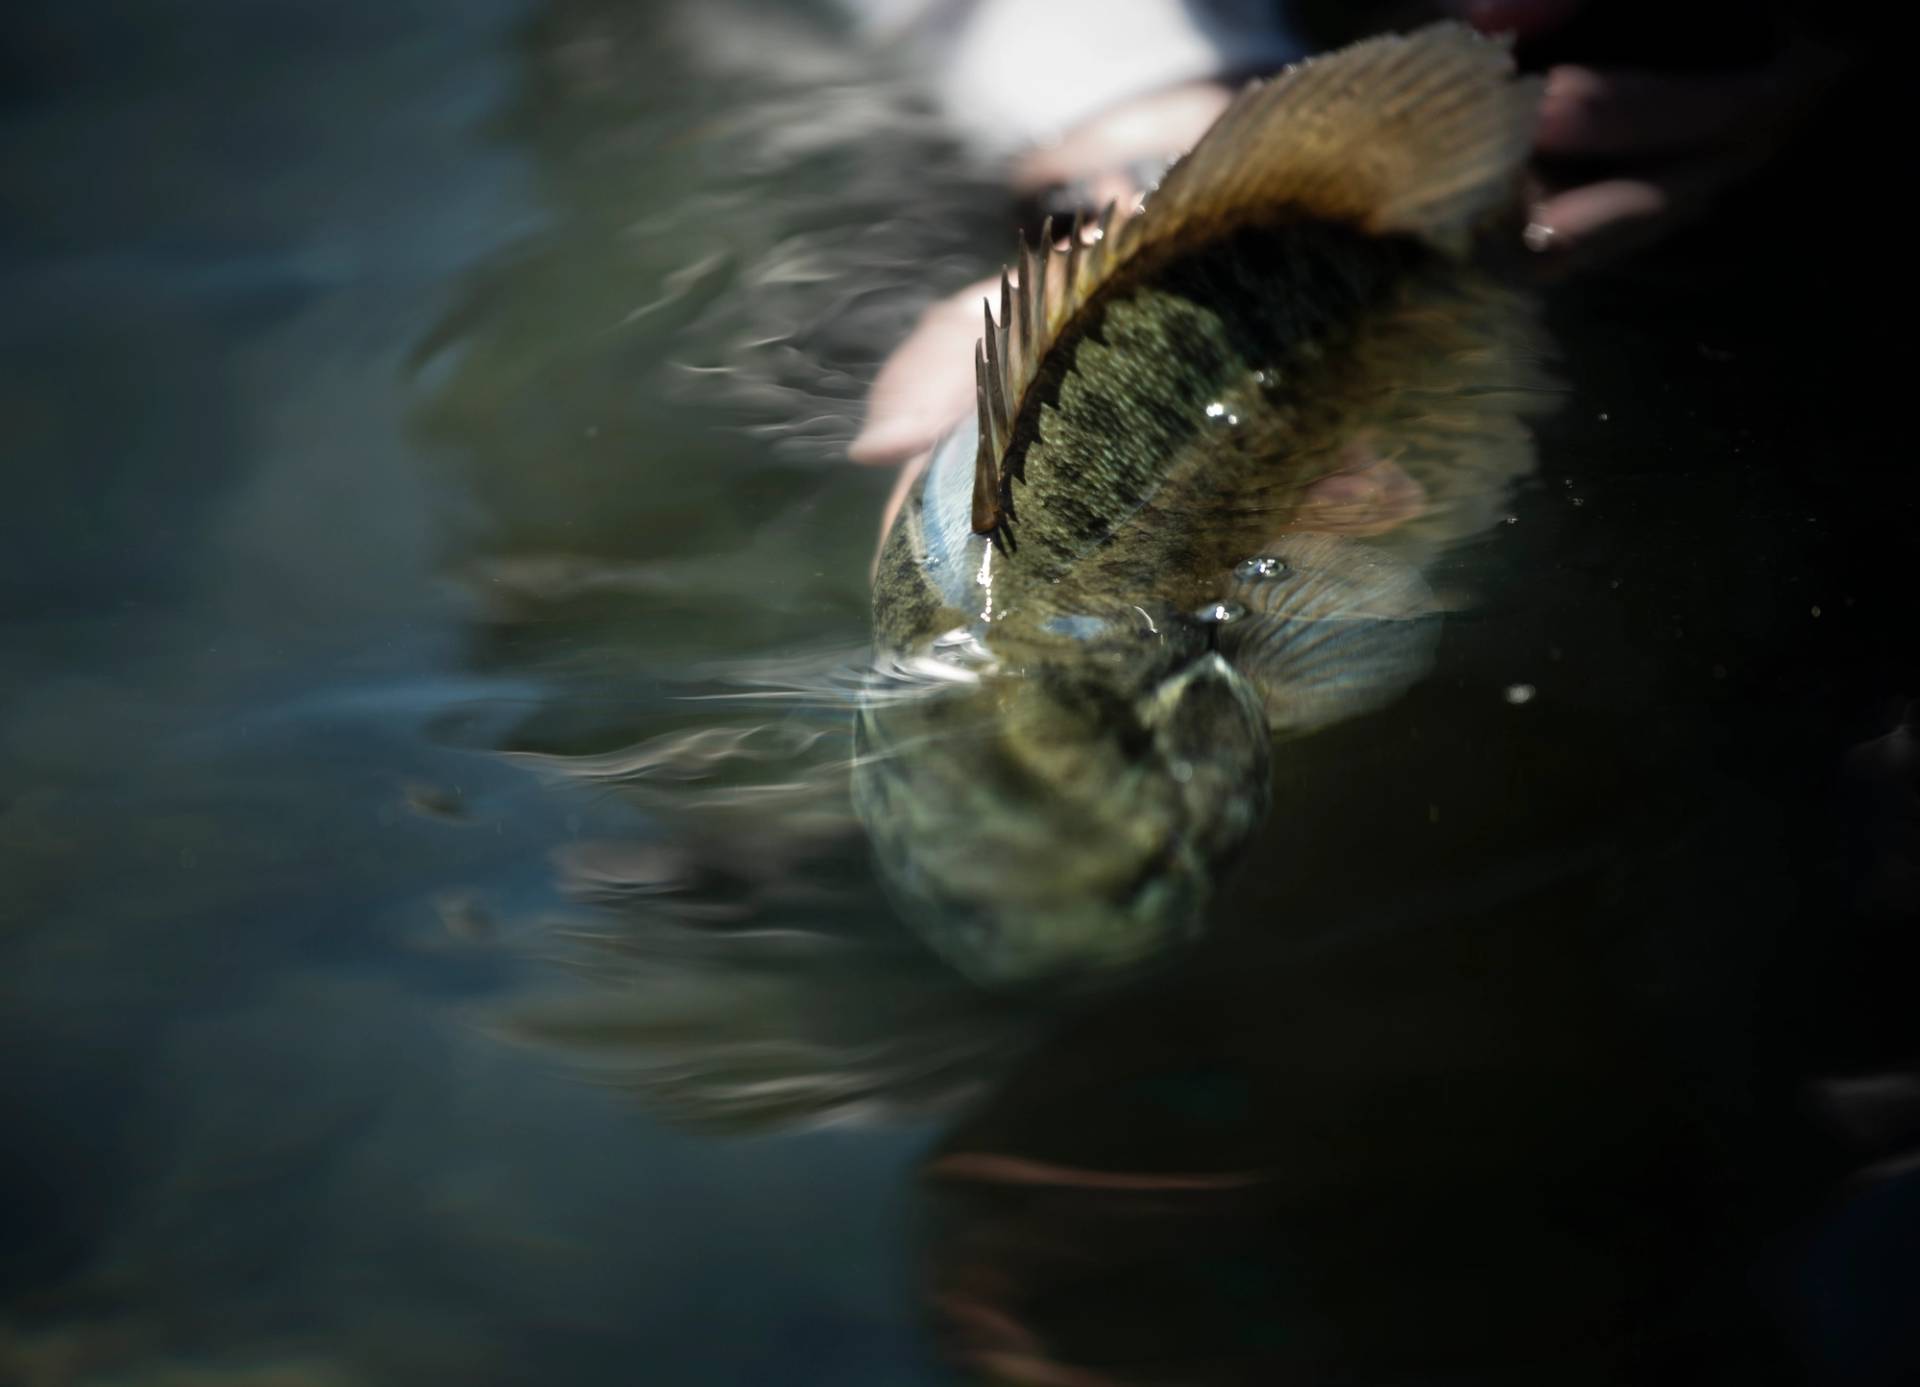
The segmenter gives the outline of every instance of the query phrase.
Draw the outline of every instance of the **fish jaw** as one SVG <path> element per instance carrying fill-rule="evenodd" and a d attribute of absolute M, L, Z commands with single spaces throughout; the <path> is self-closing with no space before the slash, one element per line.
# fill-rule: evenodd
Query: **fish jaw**
<path fill-rule="evenodd" d="M 880 875 L 907 921 L 935 951 L 972 980 L 994 989 L 1073 988 L 1109 982 L 1199 937 L 1213 888 L 1265 816 L 1269 793 L 1268 734 L 1259 694 L 1217 655 L 1207 651 L 1139 692 L 1093 691 L 1069 674 L 1062 683 L 1031 673 L 917 700 L 862 709 L 854 783 L 856 807 L 869 830 Z"/>

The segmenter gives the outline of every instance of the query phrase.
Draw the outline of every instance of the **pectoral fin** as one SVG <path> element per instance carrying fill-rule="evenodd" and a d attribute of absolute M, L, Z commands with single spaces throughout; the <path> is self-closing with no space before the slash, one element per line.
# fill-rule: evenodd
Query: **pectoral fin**
<path fill-rule="evenodd" d="M 1260 691 L 1273 731 L 1308 731 L 1373 710 L 1397 697 L 1427 672 L 1439 629 L 1438 604 L 1416 569 L 1375 546 L 1331 534 L 1303 533 L 1284 537 L 1239 565 L 1222 594 L 1219 652 Z"/>

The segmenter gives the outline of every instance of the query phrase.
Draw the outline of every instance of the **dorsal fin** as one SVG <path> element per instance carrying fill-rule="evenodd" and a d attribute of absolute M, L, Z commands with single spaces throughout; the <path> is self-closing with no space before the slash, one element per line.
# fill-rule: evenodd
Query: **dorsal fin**
<path fill-rule="evenodd" d="M 1005 520 L 1007 452 L 1031 403 L 1028 396 L 1048 353 L 1120 268 L 1162 262 L 1238 230 L 1291 215 L 1342 223 L 1373 234 L 1416 234 L 1444 244 L 1508 198 L 1531 143 L 1539 86 L 1515 79 L 1509 47 L 1448 21 L 1405 35 L 1378 37 L 1297 65 L 1242 92 L 1136 213 L 1109 206 L 1092 228 L 1077 219 L 1063 245 L 1056 245 L 1049 220 L 1037 249 L 1022 244 L 1017 284 L 1003 272 L 999 318 L 987 311 L 982 349 L 976 355 L 980 424 L 972 518 L 975 533 L 990 534 Z"/>
<path fill-rule="evenodd" d="M 986 311 L 984 335 L 976 349 L 979 437 L 972 515 L 973 530 L 986 535 L 1000 525 L 1004 493 L 1000 464 L 1012 440 L 1012 427 L 1049 348 L 1112 273 L 1121 217 L 1117 204 L 1110 204 L 1091 225 L 1075 216 L 1065 245 L 1055 245 L 1052 218 L 1044 223 L 1038 248 L 1022 244 L 1017 287 L 1003 270 L 1001 281 L 1001 309 L 997 320 Z"/>

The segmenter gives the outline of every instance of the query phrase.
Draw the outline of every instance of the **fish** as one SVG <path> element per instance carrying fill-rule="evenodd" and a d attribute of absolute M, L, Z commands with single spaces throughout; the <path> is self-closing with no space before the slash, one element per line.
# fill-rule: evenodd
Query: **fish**
<path fill-rule="evenodd" d="M 871 591 L 875 666 L 926 671 L 925 696 L 872 698 L 858 708 L 852 794 L 888 895 L 929 946 L 978 984 L 1001 988 L 1109 982 L 1202 936 L 1209 900 L 1269 814 L 1274 754 L 1290 740 L 1389 704 L 1427 672 L 1444 607 L 1427 578 L 1437 557 L 1501 519 L 1510 487 L 1534 469 L 1530 420 L 1556 395 L 1536 304 L 1477 255 L 1487 228 L 1515 211 L 1540 93 L 1502 43 L 1450 22 L 1362 41 L 1249 86 L 1143 200 L 1022 245 L 975 347 L 976 410 L 938 443 L 882 542 Z"/>

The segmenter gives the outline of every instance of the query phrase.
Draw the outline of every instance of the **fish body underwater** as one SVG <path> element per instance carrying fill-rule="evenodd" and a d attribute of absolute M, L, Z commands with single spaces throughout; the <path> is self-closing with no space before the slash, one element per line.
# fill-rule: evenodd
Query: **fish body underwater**
<path fill-rule="evenodd" d="M 924 691 L 871 697 L 860 710 L 854 793 L 889 891 L 935 949 L 979 982 L 1007 986 L 1111 978 L 1198 934 L 1211 890 L 1267 814 L 1273 744 L 1388 703 L 1427 668 L 1440 610 L 1422 571 L 1445 547 L 1488 527 L 1533 459 L 1525 420 L 1551 393 L 1530 301 L 1473 264 L 1475 232 L 1513 207 L 1538 97 L 1501 44 L 1447 23 L 1333 52 L 1246 90 L 1139 208 L 1026 249 L 977 350 L 978 411 L 938 445 L 883 542 L 873 589 L 876 659 Z"/>

